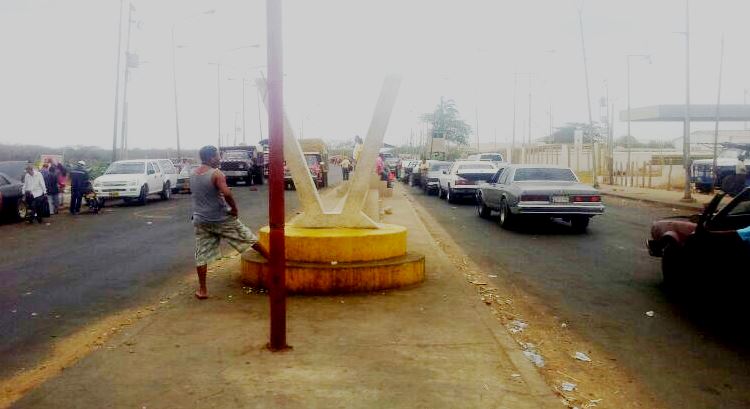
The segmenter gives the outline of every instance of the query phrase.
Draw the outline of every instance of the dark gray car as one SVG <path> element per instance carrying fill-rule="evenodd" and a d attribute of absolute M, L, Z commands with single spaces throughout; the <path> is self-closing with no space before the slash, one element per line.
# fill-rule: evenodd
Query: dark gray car
<path fill-rule="evenodd" d="M 562 219 L 570 222 L 573 228 L 579 231 L 585 231 L 589 224 L 591 217 L 604 213 L 604 208 L 599 191 L 592 187 L 581 183 L 573 171 L 566 167 L 543 165 L 511 165 L 499 171 L 487 182 L 480 184 L 477 190 L 477 214 L 481 217 L 490 217 L 492 210 L 500 213 L 499 221 L 502 227 L 509 228 L 525 216 L 539 216 Z"/>

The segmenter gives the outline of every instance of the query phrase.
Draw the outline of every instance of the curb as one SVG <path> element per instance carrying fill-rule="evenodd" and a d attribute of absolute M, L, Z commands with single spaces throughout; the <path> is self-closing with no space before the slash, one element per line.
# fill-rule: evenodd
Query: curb
<path fill-rule="evenodd" d="M 607 196 L 614 197 L 636 201 L 639 201 L 665 207 L 675 208 L 685 210 L 698 211 L 702 211 L 702 205 L 698 204 L 693 205 L 687 204 L 675 203 L 671 203 L 652 199 L 637 197 L 630 196 L 623 194 L 613 193 L 600 191 L 600 194 Z"/>
<path fill-rule="evenodd" d="M 462 285 L 461 289 L 464 294 L 472 297 L 472 305 L 481 322 L 489 331 L 502 352 L 516 368 L 529 388 L 530 396 L 533 396 L 540 408 L 557 408 L 558 399 L 548 383 L 543 378 L 536 368 L 523 354 L 517 343 L 511 336 L 507 330 L 498 324 L 490 312 L 474 293 L 472 293 L 470 286 Z M 411 198 L 411 192 L 399 189 L 410 205 L 410 209 L 428 236 L 439 251 L 444 252 L 435 242 L 435 238 L 427 227 L 427 218 L 431 219 L 430 214 L 421 205 Z M 443 232 L 452 246 L 459 247 L 447 232 Z M 436 221 L 433 228 L 444 229 Z"/>

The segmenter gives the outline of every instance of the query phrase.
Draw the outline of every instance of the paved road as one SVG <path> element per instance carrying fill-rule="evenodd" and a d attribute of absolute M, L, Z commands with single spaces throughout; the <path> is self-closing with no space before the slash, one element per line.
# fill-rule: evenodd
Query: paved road
<path fill-rule="evenodd" d="M 731 311 L 715 310 L 705 313 L 709 299 L 702 299 L 696 304 L 688 305 L 668 297 L 661 288 L 659 261 L 648 256 L 643 244 L 652 220 L 675 213 L 671 209 L 610 197 L 607 201 L 607 214 L 593 221 L 589 233 L 584 235 L 572 234 L 567 226 L 560 223 L 542 223 L 525 230 L 512 232 L 501 229 L 495 220 L 484 220 L 476 216 L 473 204 L 453 205 L 415 189 L 411 193 L 438 221 L 485 271 L 501 274 L 506 270 L 514 283 L 549 303 L 557 315 L 577 325 L 585 337 L 613 355 L 672 408 L 750 408 L 750 339 L 743 327 L 746 319 L 737 320 L 738 314 L 724 320 Z M 645 318 L 645 312 L 652 310 L 657 314 L 654 318 Z"/>
<path fill-rule="evenodd" d="M 147 206 L 128 206 L 116 203 L 98 215 L 85 214 L 74 217 L 63 214 L 48 219 L 51 225 L 0 224 L 0 281 L 0 378 L 15 373 L 18 369 L 31 367 L 48 352 L 53 340 L 72 333 L 86 324 L 128 307 L 154 302 L 171 291 L 170 282 L 190 275 L 193 271 L 194 240 L 190 221 L 191 203 L 189 195 L 174 195 L 171 201 L 151 200 Z M 254 191 L 242 186 L 233 188 L 241 209 L 240 218 L 254 230 L 267 223 L 268 201 L 266 184 Z M 332 167 L 328 183 L 335 185 L 341 181 L 341 168 Z M 286 209 L 294 209 L 298 203 L 295 192 L 288 191 L 286 195 Z"/>

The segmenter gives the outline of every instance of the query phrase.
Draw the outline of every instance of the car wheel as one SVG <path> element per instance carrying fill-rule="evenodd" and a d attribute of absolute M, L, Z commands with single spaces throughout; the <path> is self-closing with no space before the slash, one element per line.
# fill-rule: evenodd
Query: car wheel
<path fill-rule="evenodd" d="M 491 209 L 485 205 L 482 199 L 481 200 L 481 196 L 477 195 L 476 200 L 476 212 L 479 217 L 482 218 L 486 219 L 490 217 L 491 213 Z"/>
<path fill-rule="evenodd" d="M 25 202 L 23 199 L 19 199 L 16 205 L 15 210 L 15 216 L 17 220 L 25 220 L 28 214 L 28 210 Z"/>
<path fill-rule="evenodd" d="M 515 221 L 515 218 L 510 209 L 505 199 L 502 199 L 500 207 L 500 214 L 498 220 L 501 227 L 505 229 L 511 229 Z"/>
<path fill-rule="evenodd" d="M 664 286 L 671 289 L 679 288 L 684 282 L 684 276 L 685 276 L 682 251 L 675 241 L 671 239 L 667 239 L 662 251 L 662 255 L 661 266 Z"/>
<path fill-rule="evenodd" d="M 439 185 L 438 188 L 438 198 L 440 199 L 444 199 L 444 192 L 441 185 Z"/>
<path fill-rule="evenodd" d="M 147 194 L 148 190 L 146 185 L 143 185 L 141 189 L 140 194 L 138 198 L 138 203 L 143 206 L 147 204 Z"/>
<path fill-rule="evenodd" d="M 170 182 L 166 182 L 161 193 L 160 194 L 162 200 L 169 200 L 171 197 L 171 191 L 172 193 Z"/>
<path fill-rule="evenodd" d="M 586 232 L 590 222 L 590 217 L 584 216 L 580 216 L 571 218 L 571 225 L 574 231 L 581 233 Z"/>
<path fill-rule="evenodd" d="M 446 198 L 448 202 L 452 204 L 456 203 L 456 197 L 449 185 L 448 187 L 447 194 Z"/>

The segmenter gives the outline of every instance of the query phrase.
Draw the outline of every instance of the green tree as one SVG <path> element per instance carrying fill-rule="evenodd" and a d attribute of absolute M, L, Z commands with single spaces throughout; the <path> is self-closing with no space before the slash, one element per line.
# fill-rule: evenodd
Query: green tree
<path fill-rule="evenodd" d="M 433 138 L 444 138 L 459 145 L 466 145 L 472 130 L 470 125 L 460 118 L 459 113 L 454 100 L 441 97 L 440 102 L 433 112 L 423 114 L 420 118 L 423 122 L 431 124 Z"/>

